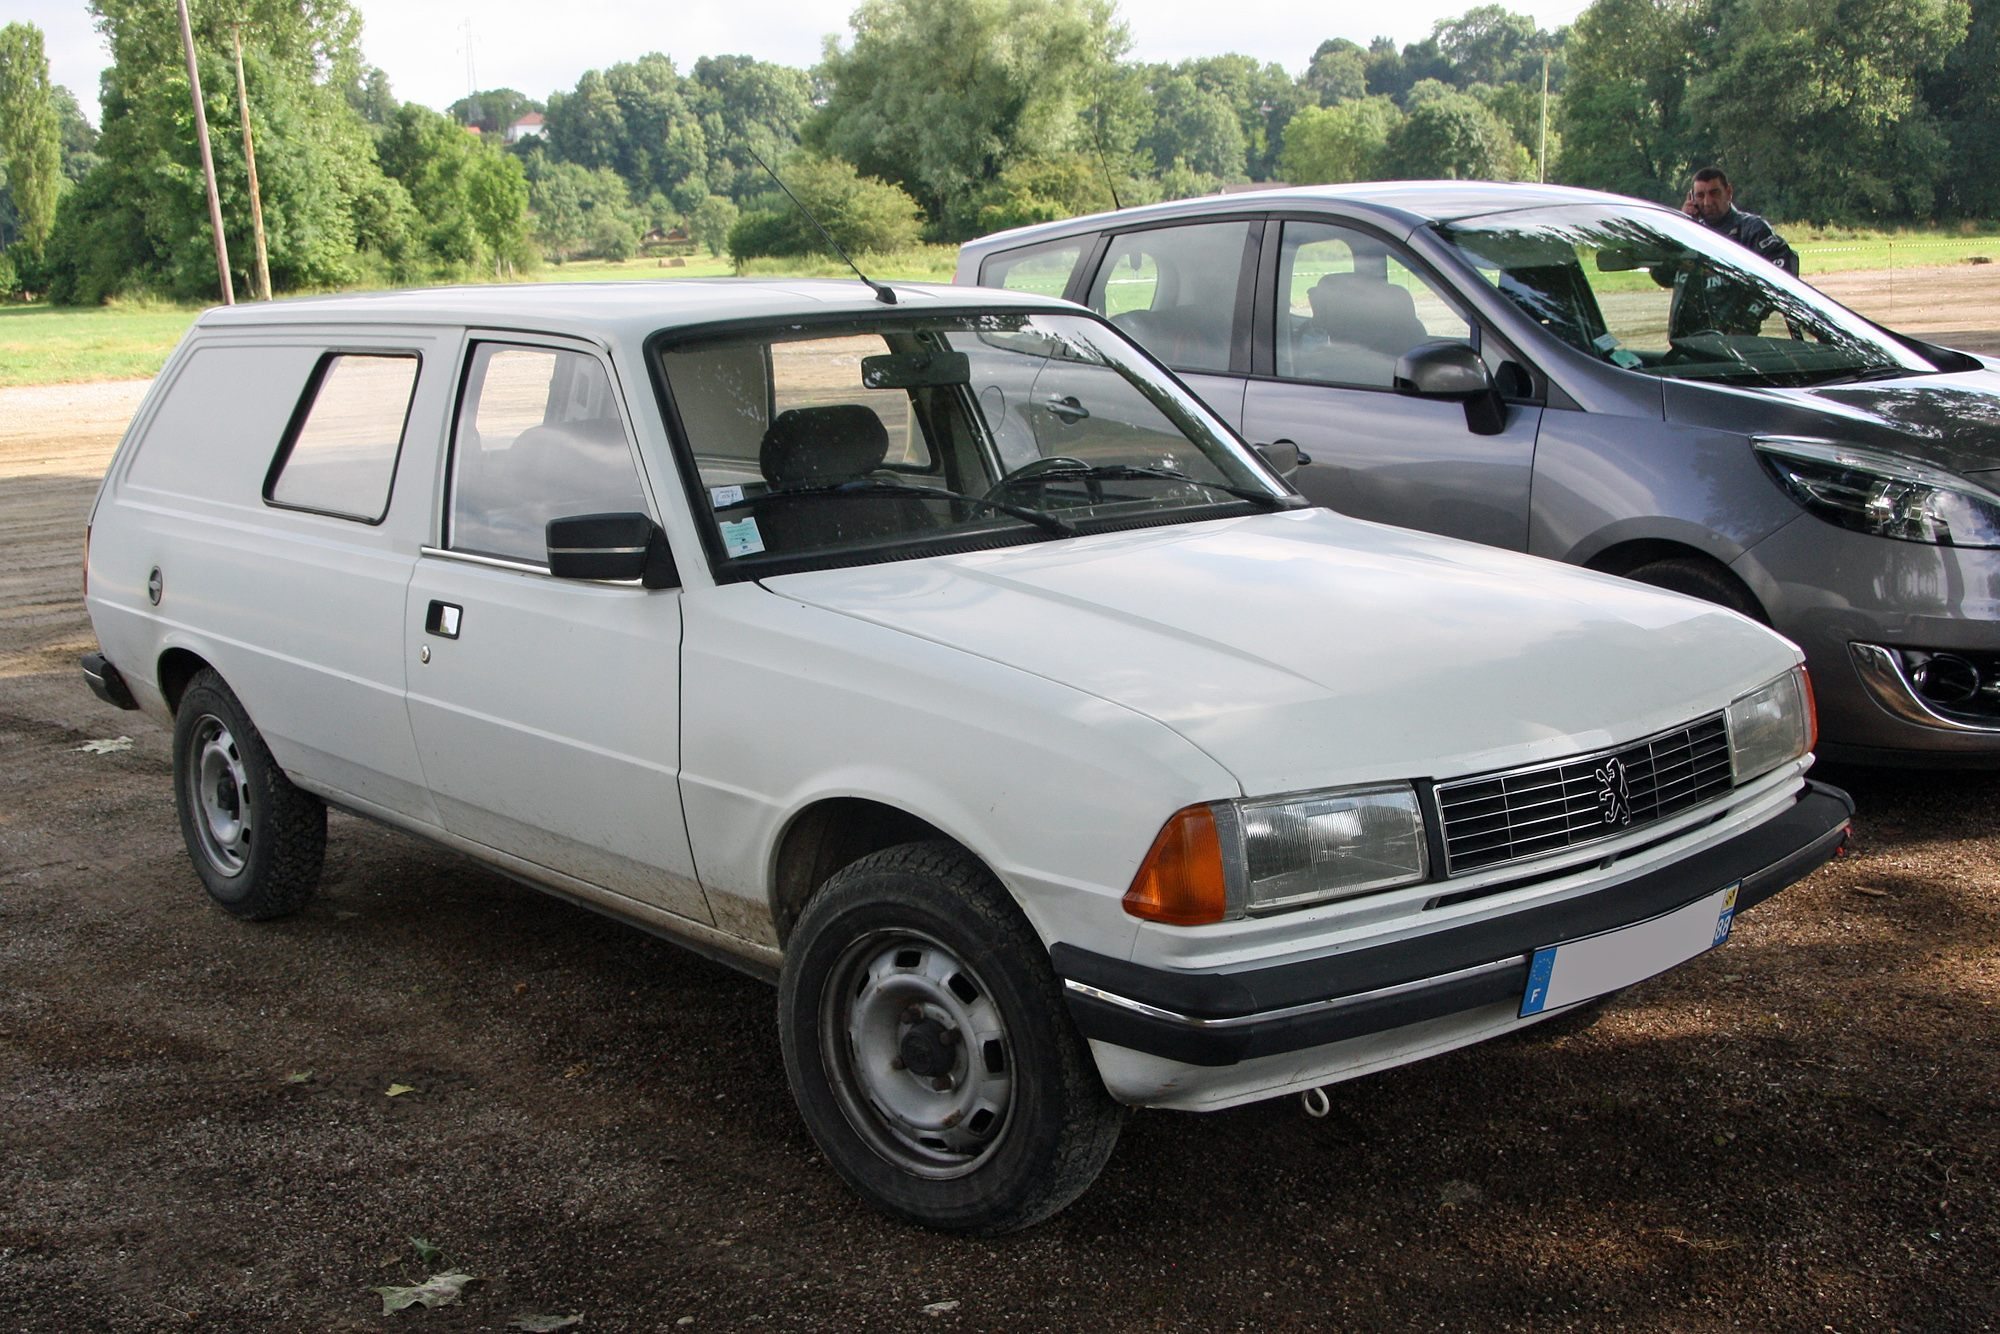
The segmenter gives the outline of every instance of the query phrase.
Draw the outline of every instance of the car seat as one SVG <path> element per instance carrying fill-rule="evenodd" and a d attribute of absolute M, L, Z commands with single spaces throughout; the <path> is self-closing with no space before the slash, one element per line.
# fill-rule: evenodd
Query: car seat
<path fill-rule="evenodd" d="M 764 434 L 760 447 L 760 466 L 771 492 L 756 505 L 754 513 L 766 552 L 800 552 L 921 532 L 937 527 L 925 501 L 916 497 L 890 496 L 842 499 L 784 493 L 866 479 L 884 465 L 889 445 L 888 433 L 878 414 L 862 404 L 841 404 L 790 409 L 778 415 Z"/>

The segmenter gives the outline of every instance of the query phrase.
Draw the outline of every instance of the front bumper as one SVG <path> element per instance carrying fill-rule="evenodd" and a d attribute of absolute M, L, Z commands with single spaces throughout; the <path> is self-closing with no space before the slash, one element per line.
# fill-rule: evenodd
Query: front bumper
<path fill-rule="evenodd" d="M 1810 781 L 1792 806 L 1727 841 L 1606 889 L 1498 918 L 1305 962 L 1226 973 L 1177 973 L 1092 953 L 1060 942 L 1050 950 L 1071 1014 L 1084 1036 L 1098 1042 L 1193 1066 L 1221 1067 L 1331 1044 L 1518 999 L 1525 992 L 1533 951 L 1654 918 L 1739 881 L 1738 913 L 1762 902 L 1834 857 L 1846 836 L 1854 804 L 1842 790 Z"/>

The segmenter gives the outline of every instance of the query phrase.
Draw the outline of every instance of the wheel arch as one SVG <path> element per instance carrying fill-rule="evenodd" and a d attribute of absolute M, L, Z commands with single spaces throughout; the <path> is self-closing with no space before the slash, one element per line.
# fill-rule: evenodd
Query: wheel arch
<path fill-rule="evenodd" d="M 192 679 L 202 670 L 211 668 L 212 664 L 192 650 L 178 646 L 166 648 L 159 656 L 156 667 L 156 679 L 170 714 L 177 713 L 180 700 Z"/>
<path fill-rule="evenodd" d="M 772 925 L 782 949 L 805 906 L 824 884 L 846 866 L 872 853 L 905 843 L 936 839 L 949 840 L 979 857 L 969 846 L 930 821 L 882 800 L 857 796 L 829 796 L 814 801 L 794 814 L 777 840 L 770 880 Z"/>
<path fill-rule="evenodd" d="M 1639 538 L 1616 544 L 1596 553 L 1583 566 L 1594 571 L 1625 577 L 1646 565 L 1666 559 L 1682 559 L 1697 562 L 1719 578 L 1738 589 L 1749 604 L 1758 610 L 1764 623 L 1770 624 L 1769 610 L 1764 601 L 1742 576 L 1712 553 L 1679 541 L 1660 538 Z"/>

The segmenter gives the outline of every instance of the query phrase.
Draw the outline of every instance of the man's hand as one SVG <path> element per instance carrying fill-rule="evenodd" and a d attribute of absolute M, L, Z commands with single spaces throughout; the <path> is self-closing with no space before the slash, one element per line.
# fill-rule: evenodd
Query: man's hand
<path fill-rule="evenodd" d="M 1681 209 L 1685 216 L 1696 219 L 1700 218 L 1700 211 L 1694 200 L 1691 190 L 1682 202 Z"/>

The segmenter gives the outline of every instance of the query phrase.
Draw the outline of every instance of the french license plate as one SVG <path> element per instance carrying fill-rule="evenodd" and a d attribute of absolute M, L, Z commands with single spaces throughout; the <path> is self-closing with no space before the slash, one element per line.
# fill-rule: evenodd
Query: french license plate
<path fill-rule="evenodd" d="M 1723 943 L 1730 934 L 1740 881 L 1677 910 L 1618 929 L 1536 950 L 1520 1011 L 1522 1018 L 1603 995 L 1666 971 Z"/>

